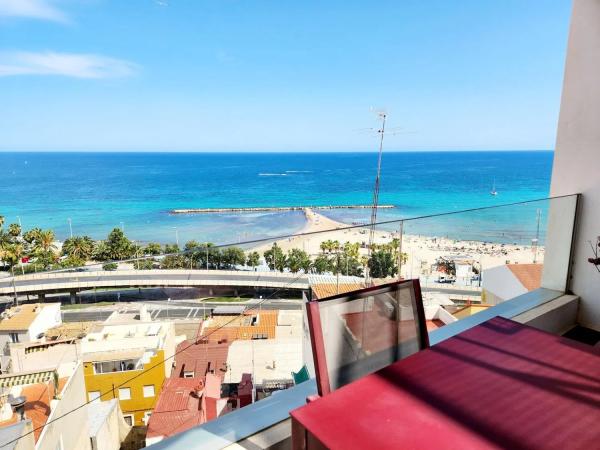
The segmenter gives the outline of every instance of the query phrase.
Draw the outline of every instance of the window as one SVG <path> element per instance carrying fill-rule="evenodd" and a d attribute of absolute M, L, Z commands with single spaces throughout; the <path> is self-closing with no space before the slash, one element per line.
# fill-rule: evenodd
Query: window
<path fill-rule="evenodd" d="M 131 392 L 130 388 L 126 387 L 124 388 L 119 388 L 119 399 L 122 400 L 127 400 L 131 399 Z"/>
<path fill-rule="evenodd" d="M 146 397 L 154 397 L 155 395 L 155 386 L 153 385 L 147 385 L 143 386 L 143 396 Z"/>
<path fill-rule="evenodd" d="M 125 421 L 129 426 L 133 426 L 133 415 L 129 414 L 127 415 L 123 415 L 123 417 Z"/>
<path fill-rule="evenodd" d="M 185 371 L 183 375 L 183 378 L 193 378 L 194 376 L 194 372 L 192 371 Z"/>
<path fill-rule="evenodd" d="M 99 401 L 101 395 L 100 391 L 92 391 L 88 392 L 88 398 L 90 402 L 97 401 Z"/>
<path fill-rule="evenodd" d="M 146 426 L 147 426 L 151 415 L 152 415 L 152 411 L 146 411 L 144 414 L 143 421 Z"/>
<path fill-rule="evenodd" d="M 9 335 L 11 339 L 12 343 L 18 343 L 19 341 L 19 337 L 18 333 L 9 333 Z"/>

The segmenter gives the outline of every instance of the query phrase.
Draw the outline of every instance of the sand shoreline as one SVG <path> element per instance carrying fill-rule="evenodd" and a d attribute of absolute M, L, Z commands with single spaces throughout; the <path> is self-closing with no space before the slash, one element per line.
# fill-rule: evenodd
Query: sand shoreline
<path fill-rule="evenodd" d="M 531 245 L 502 244 L 472 240 L 456 240 L 443 237 L 414 235 L 404 234 L 402 238 L 402 251 L 408 255 L 408 259 L 402 268 L 402 276 L 407 277 L 426 276 L 431 275 L 431 267 L 439 257 L 480 265 L 485 269 L 507 264 L 526 264 L 534 262 L 534 250 Z M 271 247 L 273 242 L 277 242 L 284 252 L 294 248 L 299 248 L 314 256 L 321 253 L 320 245 L 322 241 L 337 240 L 342 244 L 346 242 L 361 244 L 360 255 L 367 254 L 366 245 L 369 239 L 369 227 L 356 227 L 336 221 L 307 208 L 304 212 L 306 219 L 306 224 L 297 234 L 312 233 L 304 236 L 294 236 L 269 242 L 252 248 L 262 253 Z M 390 241 L 395 237 L 400 237 L 399 233 L 380 230 L 375 230 L 375 243 L 382 244 Z M 538 246 L 535 262 L 542 263 L 544 256 L 544 247 Z"/>

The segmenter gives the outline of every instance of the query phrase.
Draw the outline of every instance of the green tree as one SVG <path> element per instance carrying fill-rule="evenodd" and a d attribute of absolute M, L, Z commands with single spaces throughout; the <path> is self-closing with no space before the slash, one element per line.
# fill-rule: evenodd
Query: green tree
<path fill-rule="evenodd" d="M 246 263 L 247 266 L 254 268 L 258 267 L 260 264 L 260 255 L 257 251 L 253 251 L 248 253 Z"/>
<path fill-rule="evenodd" d="M 53 230 L 43 230 L 38 233 L 33 245 L 33 249 L 35 253 L 54 253 L 57 249 L 54 243 L 56 237 Z"/>
<path fill-rule="evenodd" d="M 151 242 L 146 245 L 143 250 L 143 253 L 147 255 L 160 255 L 162 252 L 162 248 L 161 244 L 155 242 Z"/>
<path fill-rule="evenodd" d="M 313 271 L 318 274 L 322 274 L 327 273 L 333 271 L 332 266 L 331 258 L 324 254 L 317 256 L 312 264 Z"/>
<path fill-rule="evenodd" d="M 36 227 L 26 231 L 23 235 L 23 239 L 28 245 L 32 246 L 39 237 L 39 235 L 42 231 L 40 228 Z"/>
<path fill-rule="evenodd" d="M 109 234 L 107 238 L 104 242 L 105 246 L 105 251 L 102 260 L 118 260 L 130 258 L 134 254 L 135 250 L 130 240 L 128 239 L 120 228 L 114 228 Z"/>
<path fill-rule="evenodd" d="M 113 262 L 109 262 L 111 263 L 107 263 L 102 266 L 103 270 L 108 271 L 114 271 L 118 269 L 118 264 Z"/>
<path fill-rule="evenodd" d="M 281 248 L 276 244 L 278 243 L 273 243 L 272 248 L 264 252 L 263 256 L 267 264 L 271 270 L 277 270 L 283 272 L 286 266 L 286 259 L 284 254 Z"/>
<path fill-rule="evenodd" d="M 186 258 L 181 255 L 169 255 L 162 258 L 160 265 L 161 269 L 179 269 L 186 268 L 187 263 Z"/>
<path fill-rule="evenodd" d="M 88 236 L 75 236 L 65 240 L 62 247 L 62 254 L 75 259 L 81 260 L 85 262 L 91 258 L 94 251 L 94 241 Z"/>
<path fill-rule="evenodd" d="M 172 254 L 179 253 L 180 251 L 180 249 L 178 245 L 176 244 L 166 244 L 164 248 L 165 253 L 168 254 Z"/>
<path fill-rule="evenodd" d="M 153 260 L 149 258 L 145 258 L 147 259 L 141 259 L 136 261 L 134 265 L 134 268 L 138 270 L 149 270 L 153 269 Z"/>
<path fill-rule="evenodd" d="M 191 241 L 186 242 L 184 249 L 188 252 L 194 250 L 201 248 L 203 246 L 198 241 L 194 240 L 189 240 Z"/>
<path fill-rule="evenodd" d="M 222 251 L 221 260 L 221 267 L 225 269 L 231 269 L 238 265 L 243 265 L 246 260 L 245 255 L 242 249 L 238 247 L 228 247 Z"/>
<path fill-rule="evenodd" d="M 15 223 L 11 223 L 8 228 L 8 232 L 11 236 L 16 237 L 18 237 L 21 233 L 21 227 L 19 224 Z"/>
<path fill-rule="evenodd" d="M 0 216 L 0 228 L 1 230 L 3 226 L 5 221 L 5 217 L 1 215 Z"/>
<path fill-rule="evenodd" d="M 296 273 L 302 270 L 307 274 L 311 266 L 311 261 L 309 255 L 304 251 L 300 249 L 294 248 L 288 252 L 286 260 L 286 265 L 291 272 Z"/>
<path fill-rule="evenodd" d="M 96 241 L 94 247 L 92 257 L 94 260 L 101 261 L 109 259 L 107 256 L 108 250 L 106 243 L 103 241 Z"/>
<path fill-rule="evenodd" d="M 371 257 L 368 263 L 371 278 L 384 278 L 396 276 L 398 270 L 397 261 L 394 257 L 393 253 L 389 250 L 379 249 L 372 253 Z"/>

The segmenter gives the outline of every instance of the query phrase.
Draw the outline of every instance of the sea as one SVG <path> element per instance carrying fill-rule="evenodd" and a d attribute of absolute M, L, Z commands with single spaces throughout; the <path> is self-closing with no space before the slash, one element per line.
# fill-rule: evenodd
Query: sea
<path fill-rule="evenodd" d="M 227 153 L 1 152 L 0 157 L 0 213 L 7 223 L 20 222 L 24 230 L 34 227 L 52 228 L 61 241 L 72 233 L 102 239 L 115 227 L 122 228 L 128 237 L 139 242 L 184 243 L 189 240 L 222 244 L 232 244 L 298 232 L 306 225 L 302 211 L 172 215 L 169 210 L 184 208 L 219 208 L 372 204 L 378 155 L 374 152 L 340 153 Z M 403 231 L 413 234 L 504 242 L 528 243 L 538 231 L 538 223 L 544 234 L 548 200 L 495 208 L 491 207 L 548 198 L 553 155 L 552 151 L 441 151 L 437 152 L 389 152 L 383 154 L 380 185 L 379 204 L 395 205 L 393 209 L 378 210 L 377 220 L 385 223 L 378 228 L 397 232 L 403 218 Z M 369 223 L 370 209 L 318 211 L 331 218 L 348 224 Z M 482 208 L 490 209 L 439 216 L 435 214 Z"/>

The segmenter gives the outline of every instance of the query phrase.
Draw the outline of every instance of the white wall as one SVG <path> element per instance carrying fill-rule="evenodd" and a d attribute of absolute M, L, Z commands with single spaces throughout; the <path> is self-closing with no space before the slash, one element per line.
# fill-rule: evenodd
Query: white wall
<path fill-rule="evenodd" d="M 78 344 L 57 344 L 41 351 L 37 351 L 26 354 L 25 350 L 28 346 L 21 344 L 14 344 L 10 346 L 11 368 L 10 372 L 13 373 L 49 369 L 55 369 L 60 365 L 65 363 L 78 361 L 81 353 L 78 348 Z"/>
<path fill-rule="evenodd" d="M 506 265 L 503 265 L 484 270 L 482 274 L 482 288 L 485 292 L 485 304 L 496 304 L 502 301 L 514 298 L 529 291 L 521 283 L 513 273 Z"/>
<path fill-rule="evenodd" d="M 574 0 L 558 129 L 551 188 L 551 196 L 581 192 L 583 196 L 575 249 L 575 263 L 573 267 L 572 291 L 581 297 L 579 320 L 581 324 L 600 330 L 600 274 L 593 265 L 587 262 L 587 258 L 592 256 L 588 240 L 595 241 L 600 232 L 600 0 Z"/>
<path fill-rule="evenodd" d="M 61 441 L 64 449 L 72 449 L 91 450 L 91 445 L 89 437 L 88 418 L 86 407 L 77 409 L 87 401 L 82 366 L 80 363 L 76 370 L 65 386 L 62 392 L 59 396 L 60 400 L 52 402 L 52 411 L 36 445 L 36 450 L 55 450 L 62 447 L 58 445 Z M 74 410 L 66 417 L 53 422 L 54 419 Z"/>
<path fill-rule="evenodd" d="M 34 341 L 40 333 L 44 333 L 51 328 L 60 325 L 62 322 L 60 308 L 60 303 L 51 303 L 42 305 L 41 310 L 34 320 L 29 328 L 29 341 Z"/>

